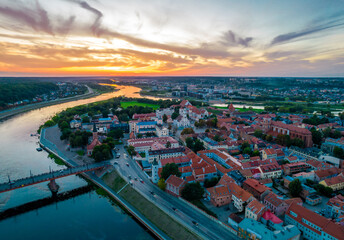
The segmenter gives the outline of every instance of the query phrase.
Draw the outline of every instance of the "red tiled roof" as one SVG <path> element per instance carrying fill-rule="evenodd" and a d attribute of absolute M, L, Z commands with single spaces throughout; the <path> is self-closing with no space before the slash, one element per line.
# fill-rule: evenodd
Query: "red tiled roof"
<path fill-rule="evenodd" d="M 280 224 L 284 222 L 280 219 L 273 213 L 269 210 L 268 210 L 262 215 L 262 219 L 263 217 L 266 221 L 270 221 L 276 224 Z"/>
<path fill-rule="evenodd" d="M 344 177 L 341 175 L 336 176 L 328 179 L 323 180 L 326 182 L 327 186 L 330 186 L 335 185 L 341 183 L 343 183 L 344 181 Z"/>
<path fill-rule="evenodd" d="M 249 210 L 255 214 L 259 214 L 261 212 L 265 209 L 265 206 L 256 199 L 252 200 L 247 206 L 248 209 L 249 207 Z"/>
<path fill-rule="evenodd" d="M 244 202 L 245 202 L 251 197 L 253 197 L 252 194 L 243 189 L 236 184 L 234 183 L 230 183 L 228 186 L 231 191 L 233 195 L 239 199 L 240 199 Z"/>
<path fill-rule="evenodd" d="M 166 184 L 172 185 L 173 186 L 178 187 L 182 186 L 185 182 L 184 180 L 174 175 L 170 175 L 168 179 L 166 180 Z"/>
<path fill-rule="evenodd" d="M 272 190 L 270 188 L 260 183 L 258 180 L 249 178 L 250 179 L 247 179 L 243 182 L 246 184 L 257 191 L 257 192 L 261 194 L 268 190 Z"/>
<path fill-rule="evenodd" d="M 278 198 L 276 194 L 272 192 L 269 193 L 269 194 L 265 196 L 264 201 L 266 201 L 272 204 L 273 206 L 277 207 L 285 203 L 284 202 L 282 199 Z"/>

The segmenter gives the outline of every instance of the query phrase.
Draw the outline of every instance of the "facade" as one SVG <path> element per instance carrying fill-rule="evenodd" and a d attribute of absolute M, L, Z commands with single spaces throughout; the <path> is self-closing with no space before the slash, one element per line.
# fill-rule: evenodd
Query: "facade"
<path fill-rule="evenodd" d="M 216 185 L 216 186 L 209 188 L 206 189 L 206 194 L 208 198 L 214 206 L 219 207 L 224 205 L 228 205 L 231 201 L 231 194 L 228 188 L 228 186 L 220 185 Z"/>
<path fill-rule="evenodd" d="M 344 151 L 344 137 L 343 137 L 339 139 L 327 138 L 326 139 L 324 143 L 323 142 L 321 146 L 322 150 L 323 150 L 327 152 L 333 152 L 334 148 L 337 147 L 342 148 Z"/>
<path fill-rule="evenodd" d="M 254 199 L 246 206 L 245 211 L 245 218 L 249 218 L 254 220 L 259 221 L 266 209 L 266 207 L 261 203 L 258 200 Z"/>
<path fill-rule="evenodd" d="M 308 171 L 310 168 L 311 167 L 307 164 L 303 162 L 299 162 L 295 163 L 291 163 L 283 165 L 284 172 L 286 175 L 290 175 L 306 171 Z"/>
<path fill-rule="evenodd" d="M 274 193 L 272 192 L 270 192 L 264 199 L 264 205 L 274 213 L 278 216 L 279 216 L 283 215 L 286 211 L 288 207 L 288 205 Z"/>
<path fill-rule="evenodd" d="M 324 187 L 329 187 L 333 189 L 333 191 L 336 191 L 344 189 L 344 176 L 342 174 L 338 175 L 338 176 L 323 180 L 323 181 L 319 182 L 319 184 L 326 186 Z"/>
<path fill-rule="evenodd" d="M 248 204 L 250 201 L 254 199 L 254 198 L 251 194 L 240 187 L 237 184 L 233 183 L 231 184 L 229 184 L 229 188 L 232 193 L 232 199 L 237 210 L 240 212 L 244 211 L 244 205 Z"/>
<path fill-rule="evenodd" d="M 319 195 L 315 195 L 311 194 L 313 195 L 308 195 L 306 198 L 306 203 L 313 206 L 321 203 L 322 201 L 322 197 L 318 196 Z"/>
<path fill-rule="evenodd" d="M 281 228 L 277 230 L 272 230 L 265 225 L 259 222 L 252 219 L 246 218 L 244 220 L 239 223 L 238 230 L 238 237 L 242 239 L 259 240 L 291 240 L 289 239 L 295 240 L 299 240 L 301 234 L 299 230 L 294 226 L 289 225 Z"/>
<path fill-rule="evenodd" d="M 249 192 L 256 198 L 259 200 L 263 200 L 266 195 L 271 191 L 271 189 L 258 181 L 258 180 L 249 178 L 251 179 L 249 179 L 245 180 L 242 185 L 242 188 Z"/>
<path fill-rule="evenodd" d="M 326 205 L 326 216 L 332 218 L 337 218 L 340 216 L 344 215 L 344 198 L 343 196 L 339 194 L 329 200 Z"/>
<path fill-rule="evenodd" d="M 317 240 L 321 239 L 328 240 L 332 239 L 333 240 L 344 240 L 344 227 L 340 225 L 335 223 L 328 219 L 306 208 L 294 203 L 292 203 L 285 215 L 285 223 L 288 224 L 294 225 L 302 232 L 302 236 L 306 239 L 313 240 Z"/>
<path fill-rule="evenodd" d="M 265 149 L 261 151 L 262 157 L 263 160 L 275 158 L 274 159 L 278 158 L 277 157 L 277 153 L 275 149 Z"/>
<path fill-rule="evenodd" d="M 184 187 L 186 183 L 183 179 L 180 178 L 175 176 L 176 175 L 170 175 L 168 179 L 166 181 L 166 192 L 170 193 L 172 195 L 179 197 L 181 193 L 181 192 Z"/>
<path fill-rule="evenodd" d="M 95 125 L 94 123 L 93 132 L 92 141 L 91 143 L 87 145 L 87 155 L 90 156 L 92 155 L 93 151 L 93 149 L 97 146 L 101 145 L 101 143 L 98 138 L 98 133 Z"/>
<path fill-rule="evenodd" d="M 282 168 L 276 163 L 277 164 L 272 164 L 261 166 L 260 165 L 259 169 L 261 173 L 261 177 L 262 179 L 269 178 L 277 178 L 281 177 L 282 173 Z"/>
<path fill-rule="evenodd" d="M 183 147 L 179 147 L 175 148 L 167 148 L 156 150 L 152 150 L 148 151 L 148 154 L 146 154 L 146 158 L 148 161 L 150 163 L 154 161 L 160 162 L 161 159 L 183 156 L 186 154 L 184 154 L 185 148 Z"/>

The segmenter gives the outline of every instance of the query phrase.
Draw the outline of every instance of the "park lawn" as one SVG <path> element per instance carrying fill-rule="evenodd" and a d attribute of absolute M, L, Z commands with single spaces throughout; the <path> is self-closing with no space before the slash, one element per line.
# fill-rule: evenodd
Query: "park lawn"
<path fill-rule="evenodd" d="M 148 219 L 156 226 L 160 229 L 166 234 L 173 239 L 184 239 L 188 240 L 195 239 L 200 239 L 193 234 L 187 229 L 173 219 L 167 214 L 144 197 L 129 185 L 128 185 L 118 194 L 129 203 Z M 106 174 L 103 178 L 104 182 L 114 190 L 117 192 L 118 191 L 123 188 L 126 184 L 125 180 L 122 179 L 116 171 Z"/>
<path fill-rule="evenodd" d="M 254 109 L 244 108 L 246 109 L 242 108 L 236 108 L 239 112 L 243 112 L 252 111 L 257 113 L 261 113 L 265 111 L 264 109 Z"/>
<path fill-rule="evenodd" d="M 140 103 L 136 101 L 131 101 L 127 102 L 121 102 L 121 107 L 125 109 L 131 106 L 135 106 L 150 107 L 154 109 L 152 110 L 156 110 L 160 108 L 160 106 L 156 104 L 142 103 Z"/>

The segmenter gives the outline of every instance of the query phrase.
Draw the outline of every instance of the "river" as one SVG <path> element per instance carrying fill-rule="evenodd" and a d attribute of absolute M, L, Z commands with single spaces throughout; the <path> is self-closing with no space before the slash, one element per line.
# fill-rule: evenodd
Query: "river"
<path fill-rule="evenodd" d="M 84 239 L 152 239 L 151 235 L 129 216 L 122 211 L 117 205 L 112 205 L 110 201 L 106 198 L 98 196 L 94 191 L 65 201 L 14 217 L 0 221 L 0 232 L 2 240 L 32 239 L 37 240 Z M 140 88 L 129 86 L 117 86 L 118 91 L 104 94 L 88 99 L 79 100 L 38 109 L 15 116 L 4 121 L 0 122 L 0 182 L 8 181 L 9 177 L 13 179 L 25 177 L 33 174 L 48 172 L 50 168 L 54 170 L 65 168 L 54 163 L 45 151 L 37 153 L 38 138 L 29 135 L 36 132 L 39 126 L 57 113 L 67 108 L 121 96 L 140 98 Z M 51 195 L 46 183 L 42 183 L 0 194 L 0 211 Z M 87 184 L 83 179 L 77 176 L 71 176 L 57 180 L 61 193 Z"/>

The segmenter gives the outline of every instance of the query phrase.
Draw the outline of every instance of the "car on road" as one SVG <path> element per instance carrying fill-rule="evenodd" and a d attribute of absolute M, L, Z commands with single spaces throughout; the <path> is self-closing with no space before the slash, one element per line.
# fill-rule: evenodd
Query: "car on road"
<path fill-rule="evenodd" d="M 135 177 L 135 181 L 139 180 L 137 179 L 139 178 Z"/>
<path fill-rule="evenodd" d="M 175 212 L 177 209 L 178 208 L 172 207 L 172 208 Z"/>
<path fill-rule="evenodd" d="M 152 191 L 149 192 L 154 196 L 156 194 Z"/>
<path fill-rule="evenodd" d="M 193 220 L 192 223 L 196 226 L 198 226 L 198 223 L 197 222 Z"/>
<path fill-rule="evenodd" d="M 129 163 L 127 163 L 126 164 L 129 168 Z"/>
<path fill-rule="evenodd" d="M 132 178 L 130 174 L 128 177 L 130 180 Z"/>
<path fill-rule="evenodd" d="M 118 164 L 118 161 L 115 161 L 114 164 Z"/>
<path fill-rule="evenodd" d="M 145 183 L 144 182 L 141 178 L 140 181 L 141 183 Z"/>
<path fill-rule="evenodd" d="M 120 158 L 120 153 L 117 153 L 116 156 L 116 158 Z"/>

